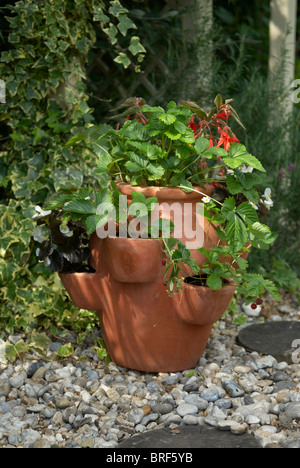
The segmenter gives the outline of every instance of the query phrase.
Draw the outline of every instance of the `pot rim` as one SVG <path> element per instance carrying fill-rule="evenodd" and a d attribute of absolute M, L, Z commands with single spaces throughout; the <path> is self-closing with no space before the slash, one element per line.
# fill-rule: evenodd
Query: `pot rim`
<path fill-rule="evenodd" d="M 236 288 L 237 284 L 236 283 L 233 279 L 229 278 L 226 279 L 227 283 L 228 284 L 223 285 L 222 288 L 215 290 L 207 286 L 203 286 L 190 284 L 185 283 L 185 282 L 183 279 L 182 282 L 183 288 L 192 289 L 196 289 L 197 291 L 201 290 L 202 291 L 208 291 L 212 293 L 217 293 L 223 291 L 224 291 L 224 289 L 232 288 Z"/>
<path fill-rule="evenodd" d="M 202 192 L 203 195 L 196 192 L 192 192 L 188 193 L 184 192 L 181 188 L 177 187 L 161 186 L 134 186 L 130 184 L 120 181 L 116 181 L 115 183 L 118 189 L 123 193 L 130 196 L 132 191 L 142 192 L 145 196 L 161 198 L 173 200 L 175 199 L 184 200 L 199 199 L 199 197 L 207 196 L 212 195 L 214 188 L 213 186 L 208 184 L 204 184 L 204 186 L 194 185 L 193 188 Z"/>
<path fill-rule="evenodd" d="M 163 243 L 163 241 L 161 237 L 157 237 L 153 238 L 149 237 L 145 238 L 139 237 L 136 238 L 132 237 L 126 237 L 112 236 L 108 236 L 103 239 L 103 241 L 109 240 L 116 241 L 118 240 L 121 241 L 135 242 L 138 241 L 160 241 L 160 243 Z"/>

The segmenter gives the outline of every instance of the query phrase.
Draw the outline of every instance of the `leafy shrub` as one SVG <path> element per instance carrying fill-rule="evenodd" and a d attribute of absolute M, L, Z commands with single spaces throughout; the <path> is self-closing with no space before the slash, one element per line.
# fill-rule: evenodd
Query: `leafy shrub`
<path fill-rule="evenodd" d="M 4 144 L 0 153 L 0 320 L 0 327 L 11 330 L 15 327 L 26 329 L 42 325 L 47 327 L 52 323 L 89 326 L 83 319 L 86 314 L 90 320 L 91 313 L 79 312 L 66 298 L 66 294 L 57 278 L 50 276 L 36 259 L 36 247 L 31 235 L 36 225 L 32 218 L 35 213 L 35 205 L 42 205 L 48 196 L 62 189 L 83 187 L 87 181 L 99 188 L 99 182 L 90 172 L 96 157 L 79 147 L 75 150 L 67 148 L 65 144 L 74 130 L 93 120 L 92 110 L 89 106 L 85 83 L 86 75 L 85 69 L 90 51 L 95 45 L 97 34 L 101 33 L 104 45 L 110 47 L 116 61 L 125 65 L 132 60 L 142 61 L 144 51 L 136 34 L 136 26 L 128 16 L 128 11 L 119 0 L 104 2 L 97 0 L 90 2 L 83 0 L 51 0 L 46 2 L 22 1 L 5 8 L 4 39 L 8 43 L 7 50 L 1 53 L 0 74 L 6 86 L 6 103 L 0 104 Z M 122 39 L 122 52 L 118 45 Z"/>

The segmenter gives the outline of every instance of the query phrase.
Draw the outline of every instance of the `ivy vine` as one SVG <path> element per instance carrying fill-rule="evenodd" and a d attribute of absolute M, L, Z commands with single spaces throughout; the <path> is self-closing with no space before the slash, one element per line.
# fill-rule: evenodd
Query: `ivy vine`
<path fill-rule="evenodd" d="M 47 327 L 54 323 L 61 325 L 84 323 L 78 318 L 79 311 L 71 303 L 66 302 L 66 295 L 58 279 L 48 275 L 37 261 L 32 234 L 36 223 L 32 218 L 35 213 L 35 205 L 42 205 L 49 195 L 61 189 L 84 186 L 87 182 L 99 187 L 99 181 L 93 178 L 92 172 L 95 162 L 92 155 L 81 148 L 75 149 L 66 148 L 65 143 L 77 129 L 93 121 L 93 110 L 89 106 L 85 83 L 89 52 L 96 47 L 97 33 L 102 33 L 105 46 L 110 48 L 116 62 L 127 68 L 131 62 L 138 72 L 145 50 L 136 34 L 136 26 L 128 15 L 128 11 L 119 0 L 108 1 L 94 0 L 50 0 L 46 2 L 37 2 L 33 0 L 21 0 L 12 5 L 0 9 L 5 16 L 7 31 L 2 32 L 2 38 L 7 45 L 7 49 L 1 53 L 0 78 L 6 89 L 6 100 L 0 103 L 0 120 L 5 123 L 5 135 L 0 135 L 2 145 L 0 154 L 0 330 L 12 331 L 18 329 L 30 330 L 40 325 Z M 87 329 L 92 323 L 88 312 Z"/>

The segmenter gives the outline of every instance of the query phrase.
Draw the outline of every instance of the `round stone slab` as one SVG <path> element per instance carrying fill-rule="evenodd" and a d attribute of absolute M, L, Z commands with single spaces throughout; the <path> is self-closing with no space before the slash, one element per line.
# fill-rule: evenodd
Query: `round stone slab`
<path fill-rule="evenodd" d="M 238 343 L 248 351 L 255 351 L 259 353 L 270 355 L 277 359 L 277 361 L 285 361 L 290 364 L 299 363 L 297 356 L 297 348 L 300 348 L 300 322 L 292 321 L 279 321 L 277 322 L 269 322 L 248 326 L 242 329 L 238 335 L 237 338 Z"/>
<path fill-rule="evenodd" d="M 246 433 L 241 435 L 235 435 L 228 431 L 221 431 L 215 428 L 207 426 L 181 426 L 174 432 L 167 428 L 149 431 L 129 438 L 120 443 L 117 448 L 147 448 L 145 449 L 162 448 L 166 449 L 193 448 L 261 448 L 259 442 L 251 435 Z"/>

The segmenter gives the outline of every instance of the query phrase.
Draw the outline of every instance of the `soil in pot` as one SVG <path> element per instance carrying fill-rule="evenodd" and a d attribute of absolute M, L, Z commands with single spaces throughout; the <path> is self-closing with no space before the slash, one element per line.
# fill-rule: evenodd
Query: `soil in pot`
<path fill-rule="evenodd" d="M 184 283 L 190 285 L 204 287 L 208 287 L 207 283 L 207 279 L 208 275 L 207 274 L 203 274 L 199 275 L 200 274 L 197 275 L 189 276 L 184 279 Z M 230 283 L 225 279 L 223 279 L 223 286 L 229 285 Z"/>

